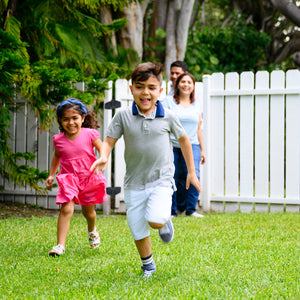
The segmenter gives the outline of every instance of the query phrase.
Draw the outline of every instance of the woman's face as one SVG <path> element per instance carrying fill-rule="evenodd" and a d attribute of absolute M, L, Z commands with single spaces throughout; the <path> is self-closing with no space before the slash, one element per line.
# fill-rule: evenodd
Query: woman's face
<path fill-rule="evenodd" d="M 188 94 L 189 95 L 193 92 L 194 88 L 194 83 L 192 79 L 189 75 L 184 75 L 179 82 L 177 87 L 180 93 L 180 95 Z"/>

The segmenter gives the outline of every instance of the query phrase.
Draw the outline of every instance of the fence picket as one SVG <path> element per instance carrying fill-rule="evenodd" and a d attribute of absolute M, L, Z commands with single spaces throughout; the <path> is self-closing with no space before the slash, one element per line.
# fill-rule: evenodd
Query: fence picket
<path fill-rule="evenodd" d="M 283 198 L 284 196 L 284 140 L 284 95 L 270 95 L 270 106 L 270 198 Z M 284 88 L 284 72 L 280 71 L 273 71 L 271 74 L 271 88 L 274 89 Z M 278 205 L 274 209 L 278 210 Z"/>
<path fill-rule="evenodd" d="M 123 190 L 125 171 L 126 173 L 126 167 L 124 158 L 125 146 L 123 136 L 117 141 L 114 151 L 114 154 L 117 159 L 115 159 L 114 172 L 114 187 L 121 186 L 121 192 L 116 195 L 115 204 L 117 209 L 120 205 L 120 201 L 124 200 L 124 188 Z M 116 81 L 115 86 L 116 84 L 115 91 L 117 100 L 121 101 L 121 108 L 128 107 L 131 103 L 133 98 L 129 88 L 129 84 L 127 80 L 121 79 Z"/>
<path fill-rule="evenodd" d="M 225 194 L 229 196 L 237 196 L 239 187 L 238 181 L 238 177 L 239 169 L 238 171 L 239 155 L 239 96 L 226 96 L 225 99 Z M 225 76 L 225 89 L 227 90 L 234 91 L 239 89 L 239 75 L 236 73 L 227 73 Z M 225 207 L 225 212 L 236 212 L 238 209 L 238 203 L 228 203 Z"/>
<path fill-rule="evenodd" d="M 210 101 L 210 116 L 206 116 L 209 118 L 210 117 L 211 130 L 210 135 L 211 145 L 215 145 L 210 149 L 211 151 L 208 155 L 208 159 L 211 166 L 211 195 L 224 195 L 224 128 L 224 96 L 213 96 L 213 101 Z M 224 74 L 220 73 L 216 73 L 211 76 L 211 90 L 224 91 Z M 224 212 L 224 207 L 223 203 L 217 202 L 212 201 L 211 206 L 211 210 L 218 212 Z"/>
<path fill-rule="evenodd" d="M 254 139 L 253 135 L 254 129 L 254 96 L 240 96 L 240 196 L 252 198 L 253 196 L 253 173 Z M 254 88 L 254 74 L 251 72 L 245 72 L 241 74 L 241 79 L 240 90 L 250 90 Z M 240 212 L 251 212 L 253 209 L 253 203 L 249 204 L 245 203 L 240 203 Z"/>
<path fill-rule="evenodd" d="M 26 103 L 27 111 L 27 120 L 26 141 L 27 139 L 26 146 L 26 150 L 27 152 L 31 152 L 37 155 L 37 119 L 31 107 L 31 106 Z M 35 195 L 26 195 L 25 198 L 25 203 L 35 205 L 37 204 Z M 28 161 L 27 164 L 35 168 L 37 167 L 37 160 L 36 157 L 34 161 Z M 27 191 L 31 189 L 27 185 L 26 189 Z"/>
<path fill-rule="evenodd" d="M 296 95 L 287 95 L 286 98 L 286 161 L 286 176 L 285 180 L 286 184 L 286 198 L 299 199 L 300 192 L 299 188 L 300 180 L 299 168 L 295 168 L 295 165 L 300 167 L 300 149 L 299 145 L 300 141 L 300 131 L 299 133 L 300 125 L 299 117 L 300 113 L 300 94 Z M 296 70 L 289 70 L 286 74 L 286 89 L 299 87 L 300 77 L 300 72 Z M 295 208 L 287 205 L 286 210 L 289 211 L 295 211 Z M 296 209 L 299 213 L 299 206 Z"/>

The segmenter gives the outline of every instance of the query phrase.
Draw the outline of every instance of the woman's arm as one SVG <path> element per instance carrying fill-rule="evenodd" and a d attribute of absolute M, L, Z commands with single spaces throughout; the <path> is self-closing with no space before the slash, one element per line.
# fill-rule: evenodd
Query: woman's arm
<path fill-rule="evenodd" d="M 199 119 L 199 120 L 197 132 L 198 139 L 201 151 L 201 156 L 200 160 L 201 164 L 204 164 L 206 160 L 206 158 L 204 146 L 203 136 L 202 125 L 202 121 L 200 116 Z"/>

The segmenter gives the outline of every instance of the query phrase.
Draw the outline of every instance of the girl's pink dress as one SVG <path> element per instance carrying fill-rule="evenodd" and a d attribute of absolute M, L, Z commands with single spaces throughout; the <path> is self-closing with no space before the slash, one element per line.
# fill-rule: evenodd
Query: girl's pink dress
<path fill-rule="evenodd" d="M 101 173 L 97 175 L 89 171 L 92 164 L 96 159 L 93 143 L 100 135 L 97 130 L 88 128 L 82 128 L 81 132 L 74 141 L 68 139 L 63 132 L 53 136 L 53 142 L 56 149 L 60 154 L 60 159 L 61 169 L 58 175 L 56 176 L 59 188 L 56 200 L 56 204 L 60 204 L 67 203 L 74 200 L 76 204 L 88 206 L 107 201 L 106 188 L 106 180 L 103 174 Z"/>

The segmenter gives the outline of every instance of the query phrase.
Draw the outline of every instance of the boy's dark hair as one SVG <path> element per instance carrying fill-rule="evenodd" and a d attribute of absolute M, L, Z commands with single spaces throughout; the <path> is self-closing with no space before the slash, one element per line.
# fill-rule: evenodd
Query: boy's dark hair
<path fill-rule="evenodd" d="M 170 69 L 173 67 L 178 67 L 183 68 L 181 69 L 185 72 L 187 72 L 188 68 L 187 64 L 183 61 L 175 61 L 171 64 Z"/>
<path fill-rule="evenodd" d="M 85 114 L 83 113 L 81 108 L 80 105 L 75 104 L 71 103 L 68 103 L 64 105 L 58 110 L 56 110 L 57 119 L 59 126 L 60 132 L 65 132 L 65 131 L 60 121 L 64 114 L 64 111 L 71 108 L 75 111 L 79 113 L 81 116 L 85 115 L 85 117 L 82 127 L 96 129 L 100 127 L 96 116 L 93 111 L 91 111 L 87 110 L 87 114 Z"/>
<path fill-rule="evenodd" d="M 143 81 L 149 80 L 149 77 L 154 76 L 156 77 L 160 84 L 161 86 L 163 78 L 162 73 L 162 65 L 150 62 L 144 62 L 146 63 L 142 63 L 136 66 L 131 75 L 132 84 L 138 81 L 144 82 Z"/>
<path fill-rule="evenodd" d="M 190 101 L 192 104 L 195 100 L 195 80 L 194 76 L 190 73 L 188 72 L 184 72 L 177 78 L 176 83 L 174 89 L 174 98 L 177 104 L 181 103 L 180 102 L 180 96 L 179 98 L 180 93 L 178 87 L 178 85 L 181 80 L 184 76 L 189 76 L 192 80 L 194 84 L 194 89 L 192 93 L 190 95 Z"/>

